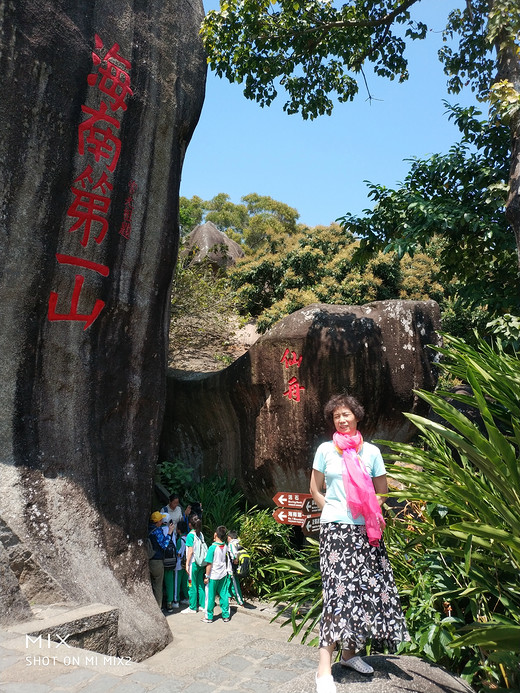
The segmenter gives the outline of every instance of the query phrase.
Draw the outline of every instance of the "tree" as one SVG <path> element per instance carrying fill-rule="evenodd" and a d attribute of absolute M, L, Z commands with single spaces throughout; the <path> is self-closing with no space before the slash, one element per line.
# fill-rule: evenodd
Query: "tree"
<path fill-rule="evenodd" d="M 424 38 L 427 28 L 424 22 L 411 19 L 410 10 L 419 0 L 350 0 L 340 7 L 320 0 L 280 0 L 274 4 L 269 0 L 222 0 L 220 12 L 210 11 L 203 22 L 202 35 L 211 66 L 219 76 L 226 76 L 230 81 L 245 82 L 244 93 L 247 98 L 256 99 L 262 106 L 271 104 L 277 94 L 277 82 L 285 89 L 289 96 L 283 108 L 289 113 L 300 112 L 305 119 L 332 112 L 334 94 L 340 102 L 352 100 L 357 92 L 359 79 L 364 77 L 364 69 L 369 63 L 377 75 L 402 81 L 408 76 L 405 50 L 407 41 Z M 446 44 L 439 53 L 449 79 L 447 89 L 456 94 L 467 84 L 482 99 L 489 98 L 494 105 L 496 117 L 507 123 L 511 136 L 506 217 L 514 233 L 517 251 L 517 263 L 520 267 L 520 55 L 519 51 L 520 9 L 517 0 L 467 0 L 464 11 L 456 9 L 450 14 L 444 37 Z M 458 46 L 452 47 L 449 42 L 458 40 Z"/>
<path fill-rule="evenodd" d="M 437 238 L 437 255 L 440 279 L 445 285 L 456 277 L 458 295 L 469 308 L 484 304 L 492 315 L 511 311 L 516 307 L 518 299 L 515 265 L 515 244 L 504 214 L 507 192 L 507 152 L 509 138 L 506 126 L 478 119 L 480 112 L 473 108 L 449 107 L 450 118 L 454 118 L 462 134 L 462 139 L 444 155 L 437 154 L 427 159 L 412 159 L 410 171 L 401 185 L 395 190 L 371 183 L 369 195 L 375 206 L 362 217 L 346 214 L 341 223 L 346 229 L 362 240 L 355 258 L 362 262 L 382 251 L 395 250 L 399 257 L 431 247 L 432 238 Z"/>
<path fill-rule="evenodd" d="M 362 266 L 352 261 L 359 243 L 351 233 L 343 230 L 337 224 L 329 227 L 304 228 L 292 235 L 284 245 L 274 252 L 257 251 L 237 264 L 229 273 L 230 282 L 242 311 L 257 318 L 257 328 L 263 332 L 278 320 L 310 303 L 319 303 L 361 305 L 370 301 L 397 298 L 423 300 L 431 298 L 442 303 L 449 293 L 437 280 L 438 268 L 433 258 L 425 253 L 416 254 L 412 268 L 408 254 L 401 259 L 394 253 L 377 253 Z"/>
<path fill-rule="evenodd" d="M 219 193 L 209 201 L 203 203 L 204 215 L 204 220 L 213 222 L 221 231 L 229 234 L 230 230 L 239 235 L 239 239 L 235 236 L 232 240 L 240 240 L 244 229 L 248 223 L 248 212 L 245 204 L 237 205 L 231 202 L 229 194 L 224 193 Z"/>
<path fill-rule="evenodd" d="M 181 196 L 179 200 L 179 223 L 181 236 L 183 237 L 190 233 L 194 227 L 201 223 L 203 216 L 203 201 L 199 196 L 194 196 L 190 199 Z"/>
<path fill-rule="evenodd" d="M 208 201 L 202 201 L 199 197 L 195 196 L 189 200 L 181 197 L 181 218 L 197 219 L 195 223 L 189 230 L 202 221 L 211 221 L 231 238 L 243 245 L 245 251 L 255 251 L 261 248 L 268 249 L 272 252 L 286 242 L 287 238 L 296 232 L 299 213 L 293 208 L 268 196 L 262 196 L 256 193 L 251 193 L 241 198 L 241 204 L 232 203 L 229 195 L 225 193 L 219 193 Z"/>
<path fill-rule="evenodd" d="M 169 331 L 169 345 L 168 366 L 174 368 L 196 370 L 206 370 L 226 359 L 226 349 L 230 344 L 237 327 L 236 307 L 233 294 L 229 292 L 226 281 L 223 276 L 216 275 L 209 263 L 191 264 L 188 256 L 181 256 L 177 262 L 172 289 L 171 316 Z"/>

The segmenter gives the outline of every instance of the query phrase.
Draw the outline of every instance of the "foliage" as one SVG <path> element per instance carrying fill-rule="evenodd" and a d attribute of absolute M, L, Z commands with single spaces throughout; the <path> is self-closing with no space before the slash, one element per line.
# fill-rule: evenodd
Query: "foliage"
<path fill-rule="evenodd" d="M 227 193 L 219 193 L 208 201 L 204 201 L 195 195 L 192 199 L 181 198 L 181 216 L 193 219 L 197 219 L 196 223 L 203 221 L 211 221 L 222 231 L 226 233 L 231 239 L 241 244 L 246 252 L 268 248 L 272 253 L 277 248 L 281 248 L 288 237 L 295 233 L 297 229 L 298 212 L 293 208 L 268 196 L 263 196 L 253 193 L 241 197 L 241 204 L 232 203 Z"/>
<path fill-rule="evenodd" d="M 280 585 L 280 581 L 273 580 L 273 575 L 270 571 L 275 556 L 289 556 L 295 552 L 291 545 L 292 527 L 278 524 L 273 518 L 270 510 L 251 508 L 239 518 L 237 526 L 241 544 L 248 549 L 251 554 L 251 570 L 250 575 L 242 580 L 241 585 L 244 593 L 253 596 L 270 598 L 271 592 Z M 235 527 L 229 525 L 230 529 Z"/>
<path fill-rule="evenodd" d="M 435 552 L 443 557 L 446 579 L 453 582 L 440 592 L 455 610 L 464 616 L 467 625 L 450 644 L 452 648 L 479 647 L 485 662 L 481 665 L 492 671 L 495 678 L 503 678 L 505 685 L 519 684 L 517 667 L 511 665 L 520 649 L 520 591 L 517 584 L 520 567 L 520 361 L 504 352 L 500 342 L 494 347 L 479 339 L 477 348 L 469 346 L 461 339 L 445 336 L 446 346 L 440 349 L 446 360 L 440 365 L 453 376 L 468 382 L 473 391 L 472 395 L 443 392 L 419 394 L 443 422 L 407 414 L 422 434 L 422 447 L 387 442 L 395 454 L 388 458 L 411 466 L 394 465 L 391 476 L 405 484 L 405 490 L 394 493 L 397 497 L 427 505 L 420 519 L 403 518 L 401 524 L 412 548 L 420 543 L 423 553 Z M 482 420 L 479 428 L 449 402 L 449 398 L 477 408 Z M 443 508 L 441 519 L 431 510 Z"/>
<path fill-rule="evenodd" d="M 291 625 L 292 631 L 289 641 L 298 635 L 302 643 L 309 641 L 309 645 L 318 645 L 318 640 L 314 632 L 319 622 L 323 605 L 321 575 L 319 565 L 319 544 L 314 538 L 308 538 L 307 544 L 294 559 L 278 558 L 270 569 L 284 581 L 279 590 L 271 593 L 271 599 L 277 605 L 283 607 L 274 618 L 286 617 L 287 609 L 290 609 L 290 616 L 283 622 L 282 626 Z"/>
<path fill-rule="evenodd" d="M 442 547 L 433 543 L 423 543 L 424 525 L 428 526 L 435 522 L 443 524 L 447 508 L 438 504 L 407 503 L 397 516 L 392 512 L 388 520 L 385 540 L 391 560 L 395 579 L 402 603 L 411 640 L 400 645 L 399 654 L 413 654 L 430 660 L 464 677 L 469 682 L 473 684 L 477 677 L 494 678 L 492 672 L 477 648 L 456 646 L 457 631 L 465 625 L 468 617 L 469 601 L 462 599 L 451 601 L 451 594 L 467 584 L 463 569 L 459 571 L 445 555 Z M 419 518 L 419 530 L 413 523 Z"/>
<path fill-rule="evenodd" d="M 443 37 L 444 45 L 439 52 L 439 56 L 444 65 L 444 69 L 448 79 L 449 92 L 458 93 L 466 86 L 470 86 L 480 100 L 489 98 L 489 90 L 494 78 L 501 81 L 494 73 L 497 65 L 510 50 L 514 52 L 520 29 L 520 14 L 517 0 L 473 0 L 463 10 L 455 9 L 450 13 Z M 494 45 L 497 52 L 497 60 L 492 59 L 491 49 Z M 458 46 L 453 47 L 453 41 L 458 41 Z"/>
<path fill-rule="evenodd" d="M 358 90 L 358 80 L 366 62 L 370 62 L 376 74 L 401 81 L 408 79 L 407 62 L 404 56 L 406 44 L 403 36 L 409 39 L 425 38 L 426 25 L 413 21 L 407 9 L 418 0 L 367 0 L 363 2 L 347 2 L 340 6 L 315 0 L 222 0 L 219 12 L 210 11 L 203 22 L 202 35 L 210 65 L 218 75 L 240 83 L 245 82 L 244 95 L 259 102 L 262 106 L 270 105 L 276 96 L 278 82 L 286 91 L 289 97 L 283 108 L 290 114 L 300 112 L 305 119 L 332 113 L 333 103 L 329 94 L 336 95 L 340 103 L 352 100 Z"/>
<path fill-rule="evenodd" d="M 180 368 L 192 361 L 194 355 L 209 351 L 215 359 L 225 357 L 225 350 L 230 343 L 236 327 L 236 313 L 234 295 L 229 292 L 225 277 L 216 275 L 210 265 L 204 263 L 191 265 L 188 258 L 182 256 L 178 261 L 172 286 L 171 315 L 169 331 L 169 367 Z"/>
<path fill-rule="evenodd" d="M 202 507 L 202 529 L 206 538 L 212 540 L 214 532 L 217 526 L 222 525 L 232 528 L 237 526 L 243 509 L 244 498 L 242 493 L 237 489 L 236 482 L 225 477 L 216 475 L 204 479 L 190 486 L 187 492 L 187 500 L 200 503 Z"/>
<path fill-rule="evenodd" d="M 186 493 L 193 481 L 193 471 L 181 460 L 176 459 L 172 460 L 166 460 L 158 464 L 157 468 L 157 472 L 160 483 L 171 493 L 177 493 L 182 502 L 186 502 Z"/>
<path fill-rule="evenodd" d="M 434 258 L 425 253 L 417 254 L 413 261 L 408 255 L 399 260 L 396 255 L 380 253 L 373 257 L 362 267 L 353 260 L 358 243 L 352 234 L 344 231 L 337 224 L 329 227 L 305 228 L 294 234 L 280 253 L 257 253 L 239 262 L 229 273 L 229 279 L 241 310 L 257 318 L 257 329 L 262 332 L 281 318 L 311 303 L 318 302 L 333 304 L 359 305 L 367 302 L 391 298 L 430 299 L 442 301 L 446 293 L 437 279 L 437 267 Z"/>
<path fill-rule="evenodd" d="M 449 107 L 450 118 L 455 119 L 463 138 L 445 155 L 436 154 L 427 159 L 412 159 L 410 170 L 403 183 L 395 190 L 369 183 L 370 196 L 375 206 L 362 217 L 347 214 L 340 221 L 345 230 L 361 238 L 355 259 L 363 263 L 380 252 L 396 252 L 399 258 L 407 253 L 411 256 L 430 247 L 433 238 L 437 238 L 438 278 L 444 286 L 452 281 L 452 294 L 458 295 L 460 307 L 485 306 L 492 315 L 511 310 L 518 304 L 517 278 L 514 237 L 507 225 L 504 213 L 507 192 L 509 135 L 506 128 L 479 119 L 480 113 L 474 108 Z"/>
<path fill-rule="evenodd" d="M 511 349 L 516 355 L 520 350 L 520 319 L 516 316 L 507 313 L 488 323 L 487 327 L 493 335 L 499 335 L 501 340 L 502 344 Z"/>
<path fill-rule="evenodd" d="M 194 196 L 190 199 L 181 196 L 179 200 L 179 222 L 181 237 L 183 237 L 190 233 L 195 226 L 201 223 L 204 212 L 203 208 L 204 202 L 200 197 Z"/>

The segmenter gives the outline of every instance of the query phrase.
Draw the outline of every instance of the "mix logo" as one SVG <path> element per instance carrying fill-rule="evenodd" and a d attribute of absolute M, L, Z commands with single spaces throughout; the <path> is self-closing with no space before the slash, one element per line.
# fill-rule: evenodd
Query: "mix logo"
<path fill-rule="evenodd" d="M 66 642 L 70 635 L 69 633 L 63 637 L 59 634 L 54 634 L 51 640 L 51 635 L 43 636 L 41 634 L 34 638 L 30 635 L 26 634 L 26 650 L 29 646 L 29 643 L 34 644 L 38 644 L 39 648 L 46 647 L 49 649 L 53 648 L 57 649 L 63 645 L 64 645 L 68 648 L 72 647 Z M 56 637 L 58 640 L 57 642 Z"/>

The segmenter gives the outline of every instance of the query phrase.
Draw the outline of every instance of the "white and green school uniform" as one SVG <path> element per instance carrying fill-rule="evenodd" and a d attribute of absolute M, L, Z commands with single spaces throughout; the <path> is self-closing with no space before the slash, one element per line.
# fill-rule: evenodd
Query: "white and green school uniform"
<path fill-rule="evenodd" d="M 204 609 L 205 601 L 205 592 L 204 583 L 205 567 L 198 566 L 195 562 L 194 557 L 194 553 L 192 553 L 191 563 L 188 567 L 189 571 L 189 580 L 192 580 L 188 590 L 189 598 L 189 608 L 196 612 L 198 606 Z M 196 535 L 195 530 L 191 530 L 186 538 L 186 547 L 193 547 L 196 539 Z"/>
<path fill-rule="evenodd" d="M 229 603 L 229 581 L 230 563 L 227 554 L 227 547 L 225 543 L 220 541 L 215 541 L 209 548 L 206 557 L 206 562 L 211 565 L 207 587 L 206 610 L 206 618 L 212 621 L 214 611 L 216 595 L 218 595 L 223 618 L 230 618 Z"/>

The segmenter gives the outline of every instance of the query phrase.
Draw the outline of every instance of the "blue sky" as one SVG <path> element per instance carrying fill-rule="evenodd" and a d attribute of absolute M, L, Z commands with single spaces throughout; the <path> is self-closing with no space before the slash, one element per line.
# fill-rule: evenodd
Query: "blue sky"
<path fill-rule="evenodd" d="M 404 85 L 370 76 L 369 85 L 374 100 L 370 103 L 362 85 L 354 102 L 336 105 L 332 116 L 323 116 L 313 121 L 305 121 L 298 115 L 287 116 L 283 110 L 283 95 L 279 96 L 268 109 L 244 98 L 240 85 L 231 84 L 209 72 L 204 108 L 198 125 L 186 154 L 181 183 L 181 196 L 210 199 L 219 192 L 228 193 L 234 203 L 238 203 L 243 195 L 253 192 L 279 200 L 299 210 L 301 222 L 311 226 L 330 223 L 347 212 L 359 214 L 370 205 L 364 180 L 392 187 L 405 177 L 409 165 L 403 159 L 446 151 L 458 138 L 458 131 L 445 115 L 444 99 L 454 103 L 474 103 L 470 93 L 456 96 L 447 94 L 445 77 L 436 53 L 442 42 L 441 32 L 450 9 L 465 4 L 456 0 L 422 0 L 416 14 L 424 18 L 430 29 L 427 40 L 411 43 L 408 52 L 410 78 Z"/>

